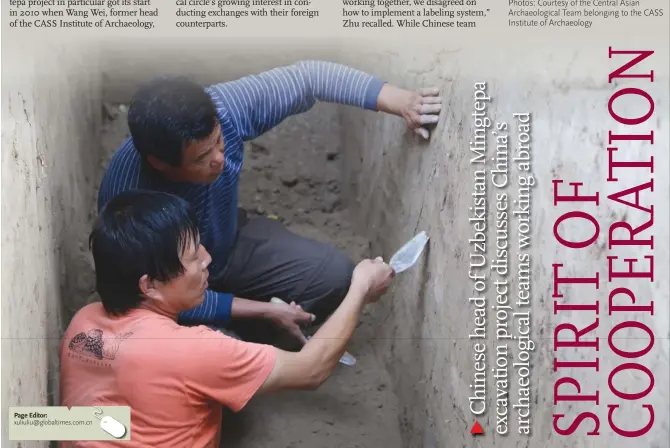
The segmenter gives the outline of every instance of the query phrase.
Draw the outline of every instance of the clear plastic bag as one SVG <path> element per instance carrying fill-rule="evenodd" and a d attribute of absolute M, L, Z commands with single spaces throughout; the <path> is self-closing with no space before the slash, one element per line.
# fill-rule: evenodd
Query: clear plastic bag
<path fill-rule="evenodd" d="M 339 362 L 346 365 L 351 366 L 355 365 L 356 363 L 356 358 L 351 355 L 350 353 L 346 352 L 345 352 L 343 356 L 340 358 Z"/>

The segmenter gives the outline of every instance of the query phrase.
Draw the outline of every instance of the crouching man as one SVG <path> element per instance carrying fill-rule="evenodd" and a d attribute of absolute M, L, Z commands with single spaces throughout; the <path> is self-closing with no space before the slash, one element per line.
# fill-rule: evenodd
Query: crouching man
<path fill-rule="evenodd" d="M 208 266 L 212 259 L 200 242 L 196 213 L 184 199 L 166 193 L 132 190 L 121 194 L 109 201 L 98 218 L 89 239 L 95 264 L 97 290 L 103 302 L 86 305 L 73 318 L 63 338 L 61 349 L 61 404 L 68 406 L 104 406 L 123 405 L 131 407 L 131 442 L 122 442 L 125 447 L 218 447 L 223 405 L 237 412 L 256 394 L 289 389 L 315 389 L 330 376 L 352 335 L 363 307 L 385 293 L 394 275 L 392 268 L 380 260 L 364 260 L 354 268 L 351 285 L 342 303 L 299 352 L 284 351 L 269 345 L 237 340 L 204 326 L 183 326 L 176 323 L 180 313 L 201 305 L 208 287 Z M 109 442 L 71 442 L 76 446 L 109 446 Z"/>

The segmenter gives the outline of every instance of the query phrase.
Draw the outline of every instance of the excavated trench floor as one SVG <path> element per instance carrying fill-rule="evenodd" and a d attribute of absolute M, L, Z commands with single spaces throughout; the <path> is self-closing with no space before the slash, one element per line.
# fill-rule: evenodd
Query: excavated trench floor
<path fill-rule="evenodd" d="M 223 425 L 222 448 L 249 448 L 400 448 L 402 444 L 396 398 L 392 390 L 388 373 L 375 355 L 374 329 L 369 314 L 365 313 L 347 350 L 358 359 L 355 366 L 339 365 L 332 375 L 318 391 L 290 391 L 253 399 L 240 413 L 226 412 Z M 354 232 L 350 225 L 349 211 L 341 194 L 338 147 L 328 135 L 311 132 L 310 115 L 317 111 L 297 117 L 291 117 L 271 132 L 247 144 L 239 194 L 240 205 L 254 214 L 274 215 L 293 231 L 308 237 L 331 243 L 349 255 L 355 262 L 374 255 L 369 253 L 369 242 Z M 128 134 L 124 105 L 105 104 L 102 131 L 102 156 L 99 176 L 113 152 Z M 333 123 L 327 116 L 325 122 Z"/>

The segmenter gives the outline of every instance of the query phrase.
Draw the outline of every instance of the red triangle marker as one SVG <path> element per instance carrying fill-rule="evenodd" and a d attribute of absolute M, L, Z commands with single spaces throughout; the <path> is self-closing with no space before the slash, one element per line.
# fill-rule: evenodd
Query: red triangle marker
<path fill-rule="evenodd" d="M 470 432 L 472 435 L 476 435 L 483 434 L 484 432 L 478 421 L 475 421 L 475 422 Z"/>

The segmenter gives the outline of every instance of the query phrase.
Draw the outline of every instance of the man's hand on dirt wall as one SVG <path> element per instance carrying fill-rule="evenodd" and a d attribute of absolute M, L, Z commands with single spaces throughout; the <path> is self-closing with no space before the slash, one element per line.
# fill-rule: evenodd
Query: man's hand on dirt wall
<path fill-rule="evenodd" d="M 385 84 L 382 89 L 379 95 L 377 105 L 378 110 L 400 116 L 406 121 L 408 127 L 423 138 L 428 139 L 430 135 L 427 126 L 438 122 L 442 104 L 442 100 L 439 89 L 435 87 L 424 88 L 415 92 L 399 88 L 389 84 Z"/>

